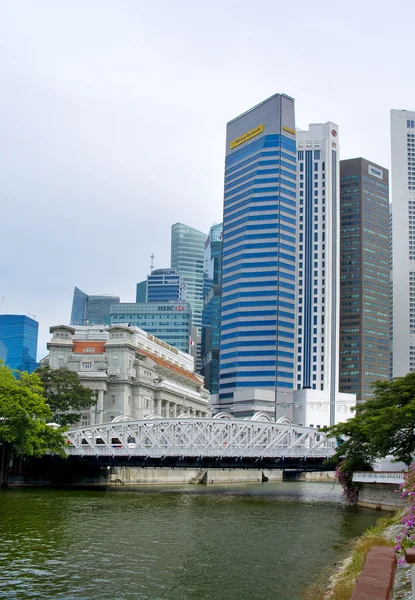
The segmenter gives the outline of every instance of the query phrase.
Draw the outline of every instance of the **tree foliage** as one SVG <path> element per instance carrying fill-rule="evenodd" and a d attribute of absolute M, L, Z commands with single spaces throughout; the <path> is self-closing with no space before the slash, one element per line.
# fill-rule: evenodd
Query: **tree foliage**
<path fill-rule="evenodd" d="M 85 410 L 96 404 L 96 397 L 94 391 L 87 388 L 81 384 L 77 373 L 64 368 L 58 369 L 52 369 L 48 366 L 44 367 L 40 367 L 36 372 L 43 384 L 44 390 L 44 396 L 46 401 L 53 413 L 53 417 L 56 422 L 62 425 L 70 425 L 80 420 L 81 416 L 80 411 Z"/>
<path fill-rule="evenodd" d="M 355 416 L 347 421 L 330 427 L 325 430 L 329 437 L 334 437 L 345 441 L 338 447 L 334 460 L 338 461 L 343 459 L 342 468 L 348 471 L 353 471 L 372 464 L 376 459 L 392 455 L 396 461 L 401 461 L 408 465 L 411 463 L 415 450 L 415 373 L 410 373 L 405 376 L 396 378 L 391 381 L 377 381 L 372 384 L 373 396 L 365 402 L 355 407 Z"/>
<path fill-rule="evenodd" d="M 0 363 L 0 442 L 2 446 L 3 458 L 7 448 L 7 458 L 12 450 L 17 455 L 40 456 L 49 450 L 64 455 L 65 440 L 61 430 L 55 430 L 46 424 L 52 420 L 52 413 L 45 401 L 43 394 L 43 388 L 40 378 L 35 374 L 29 374 L 25 372 L 18 372 L 18 378 L 14 377 L 13 372 L 7 367 Z"/>

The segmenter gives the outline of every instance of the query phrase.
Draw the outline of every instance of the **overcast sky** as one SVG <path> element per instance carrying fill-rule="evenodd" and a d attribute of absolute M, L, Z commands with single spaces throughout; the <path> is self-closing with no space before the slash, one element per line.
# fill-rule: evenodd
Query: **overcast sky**
<path fill-rule="evenodd" d="M 0 309 L 1 313 L 34 314 L 40 323 L 39 356 L 44 356 L 49 325 L 69 322 L 74 284 L 90 294 L 111 293 L 120 295 L 122 301 L 135 301 L 135 284 L 147 276 L 152 251 L 158 268 L 170 265 L 170 224 L 180 221 L 204 231 L 222 219 L 223 170 L 226 122 L 273 94 L 280 91 L 296 98 L 296 126 L 306 128 L 309 122 L 335 121 L 339 126 L 341 158 L 361 156 L 389 167 L 389 109 L 397 108 L 415 109 L 413 29 L 415 5 L 411 0 L 350 0 L 345 3 L 323 0 L 287 2 L 279 0 L 111 0 L 0 0 L 0 178 L 1 224 Z"/>

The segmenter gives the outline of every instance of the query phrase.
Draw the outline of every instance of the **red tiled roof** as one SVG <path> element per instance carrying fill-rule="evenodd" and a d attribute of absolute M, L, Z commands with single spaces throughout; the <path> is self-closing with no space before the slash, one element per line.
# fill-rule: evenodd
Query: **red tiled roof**
<path fill-rule="evenodd" d="M 105 341 L 74 341 L 74 346 L 73 353 L 78 354 L 105 354 Z"/>
<path fill-rule="evenodd" d="M 195 374 L 177 365 L 166 360 L 161 357 L 151 353 L 149 351 L 139 348 L 139 353 L 147 356 L 160 366 L 180 375 L 184 376 L 201 385 L 203 385 L 203 383 L 199 377 Z"/>

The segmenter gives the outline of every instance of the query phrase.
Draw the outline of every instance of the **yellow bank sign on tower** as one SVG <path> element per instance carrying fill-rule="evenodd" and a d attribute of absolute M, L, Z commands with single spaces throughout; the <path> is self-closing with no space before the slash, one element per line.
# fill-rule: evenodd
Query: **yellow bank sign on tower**
<path fill-rule="evenodd" d="M 246 142 L 247 141 L 263 132 L 264 128 L 264 124 L 262 124 L 245 133 L 239 137 L 234 140 L 230 142 L 230 149 L 232 149 Z"/>

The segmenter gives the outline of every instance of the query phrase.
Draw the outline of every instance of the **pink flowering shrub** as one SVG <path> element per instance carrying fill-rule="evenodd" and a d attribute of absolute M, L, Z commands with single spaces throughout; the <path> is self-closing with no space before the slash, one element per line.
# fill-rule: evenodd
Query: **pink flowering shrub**
<path fill-rule="evenodd" d="M 335 478 L 343 489 L 343 494 L 349 504 L 356 504 L 358 497 L 358 484 L 353 482 L 353 471 L 347 467 L 347 466 L 344 460 L 335 470 Z"/>
<path fill-rule="evenodd" d="M 403 528 L 402 532 L 398 535 L 395 550 L 398 555 L 398 564 L 403 564 L 406 562 L 404 552 L 404 548 L 412 548 L 415 544 L 415 463 L 412 463 L 409 467 L 408 471 L 405 475 L 404 482 L 400 487 L 401 491 L 401 496 L 406 502 L 408 506 L 408 509 L 401 521 Z"/>

